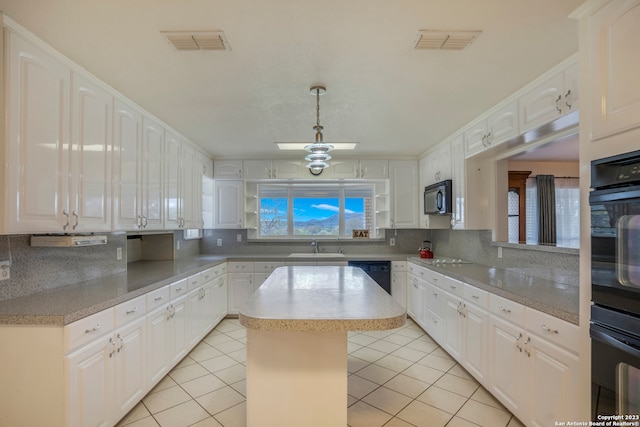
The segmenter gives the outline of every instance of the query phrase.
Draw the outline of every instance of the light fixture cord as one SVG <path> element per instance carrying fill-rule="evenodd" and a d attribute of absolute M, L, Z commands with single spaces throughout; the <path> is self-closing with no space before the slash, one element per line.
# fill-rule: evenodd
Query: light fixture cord
<path fill-rule="evenodd" d="M 320 89 L 318 88 L 316 88 L 317 107 L 317 126 L 319 131 L 320 125 L 320 119 L 319 121 L 320 113 L 320 109 L 319 98 L 320 94 L 319 93 Z"/>

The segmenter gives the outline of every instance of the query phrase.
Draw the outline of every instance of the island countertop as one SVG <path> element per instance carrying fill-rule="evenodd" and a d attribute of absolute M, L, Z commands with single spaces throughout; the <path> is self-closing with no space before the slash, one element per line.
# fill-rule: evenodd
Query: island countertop
<path fill-rule="evenodd" d="M 245 307 L 240 310 L 240 323 L 248 328 L 265 331 L 319 331 L 382 330 L 393 329 L 404 325 L 407 311 L 359 268 L 343 266 L 289 266 L 277 268 L 254 294 Z"/>

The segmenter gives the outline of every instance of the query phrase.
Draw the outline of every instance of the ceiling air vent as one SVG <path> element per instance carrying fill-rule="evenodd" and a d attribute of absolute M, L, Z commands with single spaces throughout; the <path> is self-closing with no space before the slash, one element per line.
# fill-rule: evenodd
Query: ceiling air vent
<path fill-rule="evenodd" d="M 473 42 L 481 33 L 481 31 L 448 31 L 422 30 L 419 33 L 415 48 L 419 50 L 461 50 Z"/>
<path fill-rule="evenodd" d="M 196 51 L 200 50 L 207 51 L 218 51 L 231 50 L 229 45 L 222 31 L 161 31 L 161 33 L 174 47 L 177 51 Z"/>

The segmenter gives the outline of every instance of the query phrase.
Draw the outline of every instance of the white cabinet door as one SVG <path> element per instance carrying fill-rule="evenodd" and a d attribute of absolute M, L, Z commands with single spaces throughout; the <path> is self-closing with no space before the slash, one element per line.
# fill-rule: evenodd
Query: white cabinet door
<path fill-rule="evenodd" d="M 330 162 L 331 166 L 327 170 L 329 177 L 334 178 L 358 178 L 360 174 L 360 162 L 357 160 L 333 160 Z"/>
<path fill-rule="evenodd" d="M 572 93 L 571 88 L 567 88 L 567 81 L 571 82 L 573 79 L 567 77 L 565 70 L 550 77 L 523 95 L 519 100 L 519 129 L 520 133 L 524 133 L 556 119 L 577 109 L 577 103 L 575 103 L 575 94 L 576 88 Z M 577 69 L 573 68 L 569 71 L 569 75 L 574 75 Z"/>
<path fill-rule="evenodd" d="M 640 1 L 611 1 L 588 18 L 586 25 L 589 29 L 586 44 L 589 65 L 587 79 L 589 115 L 590 139 L 596 140 L 640 127 L 640 86 L 637 79 L 640 74 L 640 62 L 637 54 L 640 37 Z"/>
<path fill-rule="evenodd" d="M 252 180 L 256 180 L 274 178 L 272 175 L 272 162 L 268 160 L 245 160 L 242 162 L 243 176 L 244 179 Z"/>
<path fill-rule="evenodd" d="M 477 122 L 469 127 L 464 133 L 464 138 L 466 145 L 466 151 L 465 155 L 468 156 L 472 155 L 484 150 L 487 146 L 488 133 L 489 133 L 487 120 L 485 119 Z"/>
<path fill-rule="evenodd" d="M 451 140 L 452 168 L 452 206 L 453 212 L 451 218 L 453 229 L 465 229 L 466 202 L 466 178 L 465 155 L 464 136 L 461 134 Z"/>
<path fill-rule="evenodd" d="M 69 198 L 69 208 L 72 219 L 70 227 L 71 231 L 110 231 L 112 226 L 111 219 L 112 127 L 113 97 L 96 83 L 74 72 L 72 78 L 72 103 L 73 109 L 71 118 L 72 130 L 72 143 L 69 172 L 70 181 Z"/>
<path fill-rule="evenodd" d="M 407 275 L 406 271 L 392 271 L 391 276 L 391 294 L 395 301 L 399 303 L 402 307 L 406 309 L 407 305 Z"/>
<path fill-rule="evenodd" d="M 419 199 L 420 201 L 418 186 L 418 164 L 414 161 L 389 161 L 390 193 L 392 201 L 391 206 L 391 228 L 418 228 L 419 224 Z"/>
<path fill-rule="evenodd" d="M 463 365 L 474 377 L 480 381 L 487 381 L 488 375 L 487 376 L 488 334 L 488 312 L 466 301 L 465 316 L 465 325 L 463 338 L 465 350 L 463 360 Z"/>
<path fill-rule="evenodd" d="M 182 142 L 180 138 L 169 131 L 165 131 L 164 140 L 165 155 L 164 174 L 164 217 L 166 229 L 177 229 L 182 228 L 182 212 L 184 202 L 182 188 L 183 183 L 182 146 Z"/>
<path fill-rule="evenodd" d="M 385 179 L 389 178 L 389 166 L 387 160 L 361 160 L 359 168 L 359 174 L 358 178 L 375 179 Z"/>
<path fill-rule="evenodd" d="M 68 182 L 67 177 L 69 149 L 70 70 L 39 49 L 12 32 L 7 30 L 5 44 L 8 50 L 5 54 L 8 61 L 6 72 L 7 107 L 6 111 L 7 135 L 6 148 L 7 158 L 3 160 L 10 169 L 5 189 L 6 197 L 3 202 L 2 214 L 7 216 L 1 225 L 5 232 L 71 232 L 68 224 L 72 224 L 67 204 Z"/>
<path fill-rule="evenodd" d="M 236 229 L 243 227 L 244 201 L 244 182 L 231 180 L 214 181 L 215 206 L 214 204 L 214 228 Z"/>
<path fill-rule="evenodd" d="M 243 178 L 243 160 L 222 160 L 220 161 L 215 161 L 213 167 L 214 179 L 235 179 L 235 180 Z"/>
<path fill-rule="evenodd" d="M 114 355 L 115 367 L 114 393 L 115 415 L 122 416 L 128 412 L 144 397 L 147 390 L 147 375 L 141 367 L 145 366 L 147 353 L 146 338 L 146 319 L 143 317 L 131 322 L 114 333 L 117 349 Z"/>
<path fill-rule="evenodd" d="M 213 323 L 216 324 L 220 321 L 226 316 L 227 312 L 227 305 L 228 301 L 227 292 L 227 275 L 225 274 L 213 280 L 212 289 L 212 298 L 213 312 L 215 313 L 215 317 Z"/>
<path fill-rule="evenodd" d="M 444 291 L 444 310 L 443 314 L 444 322 L 443 348 L 453 357 L 457 360 L 462 360 L 462 356 L 464 352 L 464 340 L 463 342 L 465 321 L 463 315 L 465 317 L 463 303 L 461 299 Z"/>
<path fill-rule="evenodd" d="M 531 369 L 531 384 L 529 400 L 531 405 L 530 410 L 531 418 L 527 425 L 541 427 L 553 425 L 556 420 L 574 419 L 580 408 L 578 400 L 579 395 L 576 391 L 579 386 L 579 364 L 578 357 L 534 335 L 528 335 L 525 350 Z"/>
<path fill-rule="evenodd" d="M 147 117 L 143 117 L 142 140 L 142 184 L 142 228 L 147 229 L 162 229 L 164 224 L 163 217 L 164 212 L 163 199 L 163 175 L 164 153 L 164 128 L 157 122 Z"/>
<path fill-rule="evenodd" d="M 307 163 L 299 160 L 298 160 L 274 160 L 272 163 L 272 174 L 271 178 L 283 179 L 304 178 L 310 178 L 312 177 L 305 165 Z"/>
<path fill-rule="evenodd" d="M 116 98 L 114 112 L 114 192 L 113 196 L 114 210 L 114 230 L 137 230 L 142 226 L 141 211 L 141 198 L 140 194 L 142 186 L 142 115 L 136 108 Z"/>
<path fill-rule="evenodd" d="M 147 358 L 145 365 L 148 371 L 147 376 L 150 384 L 155 384 L 162 379 L 169 369 L 167 357 L 169 344 L 169 338 L 167 332 L 167 324 L 170 311 L 167 306 L 163 306 L 153 311 L 147 315 Z"/>
<path fill-rule="evenodd" d="M 426 293 L 425 288 L 425 284 L 422 280 L 415 276 L 409 274 L 408 278 L 407 291 L 407 312 L 415 322 L 424 327 L 425 323 L 425 297 Z"/>
<path fill-rule="evenodd" d="M 237 314 L 254 292 L 253 281 L 253 273 L 228 273 L 228 314 Z"/>
<path fill-rule="evenodd" d="M 521 414 L 525 413 L 529 401 L 525 393 L 529 391 L 529 381 L 525 364 L 526 360 L 522 352 L 524 341 L 524 335 L 522 329 L 491 314 L 489 317 L 490 343 L 489 359 L 490 363 L 491 387 L 490 392 L 496 396 L 505 406 L 515 414 Z"/>
<path fill-rule="evenodd" d="M 168 340 L 167 353 L 166 357 L 168 361 L 169 368 L 174 366 L 186 355 L 188 342 L 186 333 L 187 323 L 187 313 L 186 309 L 187 303 L 187 297 L 186 296 L 173 300 L 170 305 L 170 313 L 168 317 L 166 333 Z"/>
<path fill-rule="evenodd" d="M 201 207 L 202 193 L 202 171 L 201 166 L 197 159 L 195 150 L 187 143 L 183 142 L 182 146 L 181 161 L 181 191 L 182 195 L 181 228 L 202 228 L 202 223 Z"/>
<path fill-rule="evenodd" d="M 68 426 L 73 427 L 95 426 L 100 427 L 110 427 L 114 426 L 113 413 L 111 405 L 114 387 L 113 382 L 114 358 L 116 346 L 113 338 L 110 334 L 95 341 L 81 349 L 65 357 L 66 376 L 68 383 L 68 396 L 67 402 Z"/>

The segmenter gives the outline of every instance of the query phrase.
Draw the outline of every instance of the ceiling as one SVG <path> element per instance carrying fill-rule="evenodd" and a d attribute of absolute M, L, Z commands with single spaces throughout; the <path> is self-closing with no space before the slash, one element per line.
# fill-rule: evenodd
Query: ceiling
<path fill-rule="evenodd" d="M 312 142 L 316 117 L 316 101 L 308 88 L 319 83 L 328 89 L 320 99 L 320 120 L 326 142 L 360 142 L 355 152 L 338 152 L 333 156 L 382 156 L 386 157 L 417 156 L 578 50 L 578 23 L 567 16 L 585 0 L 326 0 L 322 1 L 302 0 L 120 0 L 98 1 L 76 0 L 0 0 L 0 8 L 4 13 L 217 158 L 303 156 L 299 153 L 278 152 L 274 142 Z M 191 52 L 176 51 L 160 33 L 179 30 L 222 30 L 232 50 Z M 470 46 L 460 51 L 430 51 L 413 49 L 421 29 L 451 30 L 479 30 L 483 32 Z"/>

